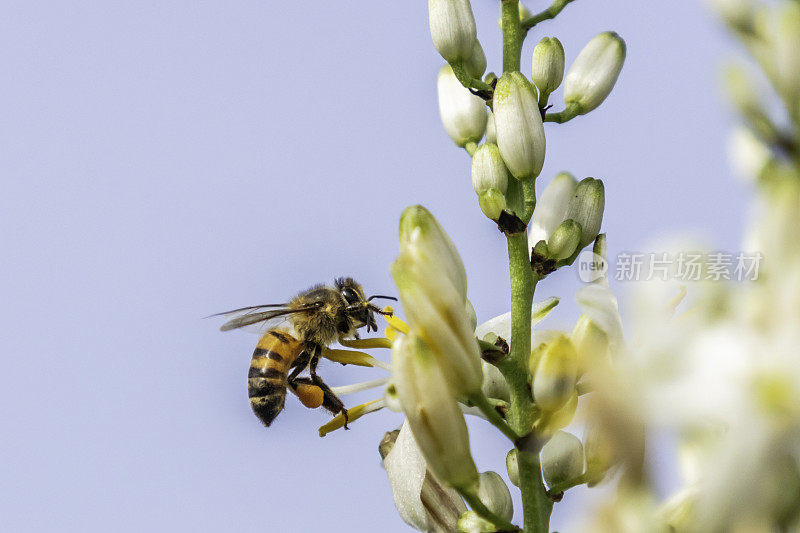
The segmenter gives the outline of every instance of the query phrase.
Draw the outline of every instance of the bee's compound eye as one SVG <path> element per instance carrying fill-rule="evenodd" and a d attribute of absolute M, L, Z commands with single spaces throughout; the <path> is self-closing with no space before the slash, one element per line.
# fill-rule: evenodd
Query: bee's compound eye
<path fill-rule="evenodd" d="M 342 294 L 348 304 L 353 304 L 359 301 L 359 297 L 357 293 L 351 287 L 347 287 L 342 290 Z"/>

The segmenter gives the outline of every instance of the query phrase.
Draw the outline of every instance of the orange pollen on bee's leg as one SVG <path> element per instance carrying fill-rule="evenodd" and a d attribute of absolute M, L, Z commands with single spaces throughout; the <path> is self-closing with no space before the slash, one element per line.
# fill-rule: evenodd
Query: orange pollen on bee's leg
<path fill-rule="evenodd" d="M 297 395 L 303 405 L 313 409 L 321 406 L 324 398 L 324 394 L 321 388 L 315 385 L 309 384 L 298 384 L 296 390 Z"/>

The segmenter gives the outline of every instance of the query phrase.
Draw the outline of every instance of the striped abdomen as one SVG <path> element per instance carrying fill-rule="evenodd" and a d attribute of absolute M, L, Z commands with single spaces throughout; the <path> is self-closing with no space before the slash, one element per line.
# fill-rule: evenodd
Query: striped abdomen
<path fill-rule="evenodd" d="M 248 375 L 248 394 L 251 406 L 255 414 L 268 427 L 283 408 L 286 394 L 287 380 L 287 375 L 295 360 L 303 349 L 303 344 L 287 332 L 279 330 L 270 330 L 260 340 L 253 354 Z"/>

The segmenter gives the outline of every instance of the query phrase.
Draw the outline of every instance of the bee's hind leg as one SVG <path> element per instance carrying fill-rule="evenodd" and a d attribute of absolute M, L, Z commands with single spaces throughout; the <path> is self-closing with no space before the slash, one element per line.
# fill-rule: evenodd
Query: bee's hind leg
<path fill-rule="evenodd" d="M 337 396 L 333 392 L 316 373 L 316 368 L 319 361 L 321 351 L 321 347 L 318 347 L 311 359 L 309 366 L 310 378 L 314 384 L 322 390 L 323 394 L 322 408 L 323 407 L 335 415 L 341 413 L 344 419 L 344 428 L 349 429 L 347 425 L 348 419 L 347 409 L 341 399 Z"/>

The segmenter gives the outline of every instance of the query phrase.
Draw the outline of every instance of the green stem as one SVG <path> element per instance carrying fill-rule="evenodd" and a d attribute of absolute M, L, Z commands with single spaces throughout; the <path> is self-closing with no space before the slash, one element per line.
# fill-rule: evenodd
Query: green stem
<path fill-rule="evenodd" d="M 519 0 L 502 0 L 501 12 L 501 16 L 503 36 L 503 72 L 520 71 L 522 45 L 524 40 L 524 32 L 520 22 L 519 13 Z"/>
<path fill-rule="evenodd" d="M 511 327 L 512 331 L 509 357 L 502 367 L 510 388 L 510 400 L 508 420 L 513 430 L 519 435 L 527 435 L 532 429 L 536 414 L 530 390 L 528 364 L 531 351 L 531 308 L 537 280 L 531 269 L 527 238 L 527 232 L 508 236 L 508 248 L 511 279 Z M 518 447 L 520 484 L 523 504 L 524 528 L 526 532 L 544 533 L 548 531 L 551 505 L 542 480 L 541 468 L 537 454 L 528 452 Z M 532 200 L 526 192 L 526 204 Z"/>
<path fill-rule="evenodd" d="M 486 416 L 488 420 L 513 442 L 518 440 L 519 436 L 500 415 L 492 404 L 488 400 L 484 394 L 480 393 L 469 398 L 470 402 L 480 409 L 481 412 Z"/>
<path fill-rule="evenodd" d="M 470 491 L 462 489 L 456 489 L 458 492 L 471 508 L 480 516 L 491 523 L 501 531 L 519 531 L 519 528 L 503 518 L 498 516 L 488 509 L 476 494 Z"/>
<path fill-rule="evenodd" d="M 554 122 L 560 124 L 564 123 L 576 117 L 579 113 L 579 109 L 574 105 L 570 105 L 561 112 L 553 113 L 546 113 L 544 121 L 547 122 Z"/>
<path fill-rule="evenodd" d="M 464 148 L 468 153 L 470 156 L 474 156 L 478 146 L 477 143 L 473 142 L 474 141 L 470 141 L 465 144 Z"/>
<path fill-rule="evenodd" d="M 498 366 L 508 382 L 510 393 L 510 402 L 508 412 L 508 423 L 516 434 L 526 436 L 531 432 L 536 416 L 529 380 L 528 362 L 531 352 L 531 309 L 537 280 L 531 268 L 527 232 L 507 236 L 511 289 L 511 341 L 509 355 Z M 520 443 L 529 439 L 522 438 L 514 442 L 518 449 L 520 485 L 523 505 L 524 531 L 528 533 L 548 533 L 552 501 L 547 496 L 537 453 L 529 453 L 522 449 Z M 521 51 L 526 32 L 519 19 L 519 0 L 502 0 L 501 15 L 503 38 L 503 72 L 520 71 Z M 530 220 L 535 204 L 534 178 L 522 182 L 523 206 L 522 220 L 526 223 Z"/>
<path fill-rule="evenodd" d="M 575 478 L 553 485 L 547 493 L 549 497 L 553 497 L 573 487 L 586 483 L 589 479 L 588 474 L 583 474 Z"/>
<path fill-rule="evenodd" d="M 524 31 L 528 31 L 539 23 L 543 21 L 555 18 L 567 5 L 575 0 L 555 0 L 551 6 L 545 10 L 522 21 L 521 25 Z"/>
<path fill-rule="evenodd" d="M 454 74 L 464 87 L 479 90 L 492 91 L 492 87 L 480 80 L 471 77 L 467 72 L 464 66 L 463 62 L 450 63 Z"/>

